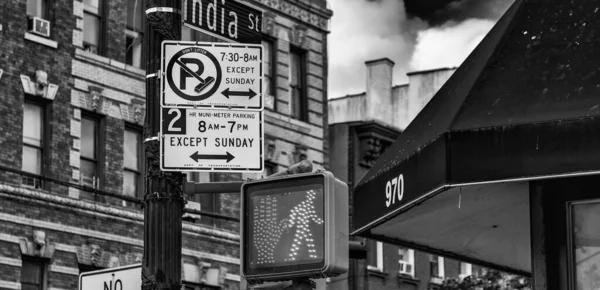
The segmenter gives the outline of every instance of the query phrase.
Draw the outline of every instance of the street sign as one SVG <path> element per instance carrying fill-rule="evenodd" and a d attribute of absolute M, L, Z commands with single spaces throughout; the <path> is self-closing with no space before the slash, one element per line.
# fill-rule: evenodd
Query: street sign
<path fill-rule="evenodd" d="M 79 290 L 118 290 L 141 289 L 141 264 L 134 264 L 134 265 L 105 269 L 81 273 L 79 276 Z"/>
<path fill-rule="evenodd" d="M 263 110 L 262 81 L 263 74 L 262 61 L 262 45 L 247 45 L 219 43 L 184 42 L 176 41 L 163 41 L 162 45 L 161 80 L 161 107 L 213 108 L 222 108 L 248 110 Z"/>
<path fill-rule="evenodd" d="M 225 40 L 234 42 L 259 44 L 261 43 L 262 11 L 246 3 L 230 0 L 183 0 L 183 11 L 184 25 L 188 27 L 217 37 Z"/>
<path fill-rule="evenodd" d="M 160 150 L 161 154 L 160 166 L 163 171 L 201 171 L 224 172 L 261 172 L 263 168 L 263 111 L 217 110 L 170 108 L 161 108 L 161 135 Z"/>

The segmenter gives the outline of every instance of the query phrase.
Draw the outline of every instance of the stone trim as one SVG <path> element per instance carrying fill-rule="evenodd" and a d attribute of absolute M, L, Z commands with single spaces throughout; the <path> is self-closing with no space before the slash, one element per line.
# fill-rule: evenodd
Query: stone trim
<path fill-rule="evenodd" d="M 24 38 L 27 40 L 41 44 L 52 48 L 57 49 L 58 43 L 55 41 L 30 33 L 26 32 L 25 31 Z"/>
<path fill-rule="evenodd" d="M 42 97 L 50 100 L 54 100 L 59 86 L 55 84 L 48 82 L 47 77 L 47 72 L 40 70 L 36 70 L 35 76 L 35 80 L 33 82 L 30 77 L 26 75 L 20 75 L 21 82 L 23 89 L 24 93 L 31 95 L 36 96 Z"/>
<path fill-rule="evenodd" d="M 309 11 L 308 7 L 305 7 L 299 3 L 292 3 L 286 0 L 255 0 L 264 5 L 296 19 L 304 22 L 325 31 L 329 32 L 329 20 L 332 14 L 331 10 L 324 10 L 328 12 Z M 309 9 L 312 10 L 317 10 L 315 9 Z"/>
<path fill-rule="evenodd" d="M 86 201 L 45 193 L 45 192 L 27 188 L 17 187 L 5 184 L 0 184 L 0 196 L 6 196 L 11 198 L 32 199 L 43 202 L 50 202 L 73 209 L 76 209 L 90 213 L 117 218 L 123 219 L 130 222 L 143 223 L 143 214 L 138 212 L 106 206 L 99 204 L 90 203 Z M 197 234 L 206 236 L 216 241 L 228 243 L 239 244 L 240 239 L 239 234 L 235 234 L 229 232 L 192 225 L 187 223 L 183 223 L 184 234 Z M 144 241 L 136 240 L 130 243 L 134 245 L 142 245 Z M 117 241 L 122 240 L 121 236 L 112 235 Z M 29 218 L 29 224 L 34 224 L 38 221 Z M 79 228 L 73 228 L 77 235 L 80 233 Z M 91 235 L 98 234 L 105 234 L 103 233 L 91 231 Z M 63 227 L 63 225 L 53 224 L 53 226 Z M 4 214 L 0 213 L 0 219 L 1 221 Z M 12 221 L 8 217 L 8 222 Z M 42 221 L 44 224 L 48 222 Z M 49 228 L 53 230 L 56 228 Z"/>
<path fill-rule="evenodd" d="M 20 282 L 8 281 L 4 280 L 0 280 L 0 288 L 12 289 L 16 289 L 17 290 L 21 289 L 21 284 Z"/>

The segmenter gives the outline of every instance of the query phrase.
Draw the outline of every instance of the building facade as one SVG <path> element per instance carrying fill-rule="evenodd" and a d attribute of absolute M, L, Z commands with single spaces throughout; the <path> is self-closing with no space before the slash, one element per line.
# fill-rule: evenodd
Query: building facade
<path fill-rule="evenodd" d="M 141 209 L 145 168 L 142 143 L 145 108 L 145 50 L 143 46 L 145 18 L 143 1 L 109 0 L 10 0 L 0 2 L 0 143 L 3 149 L 0 160 L 0 289 L 77 289 L 79 274 L 86 271 L 141 263 L 143 249 L 143 215 Z M 236 180 L 259 177 L 280 170 L 303 159 L 311 160 L 317 168 L 328 166 L 327 114 L 325 105 L 327 86 L 327 40 L 329 20 L 332 14 L 324 0 L 258 0 L 247 2 L 264 11 L 263 24 L 265 103 L 265 172 L 258 174 L 189 173 L 188 180 L 202 182 Z M 186 208 L 217 214 L 213 216 L 186 214 L 183 223 L 182 278 L 186 289 L 239 289 L 239 193 L 213 195 L 189 196 Z M 210 36 L 182 27 L 182 40 L 217 41 Z M 233 217 L 223 220 L 219 215 Z"/>
<path fill-rule="evenodd" d="M 365 93 L 331 99 L 328 103 L 329 113 L 330 146 L 336 150 L 330 150 L 330 167 L 335 176 L 348 183 L 351 187 L 358 182 L 426 104 L 453 73 L 455 68 L 446 68 L 408 73 L 409 83 L 402 85 L 392 86 L 394 61 L 384 58 L 366 62 L 367 72 Z M 477 266 L 414 250 L 371 240 L 358 239 L 365 242 L 368 252 L 366 260 L 351 260 L 349 275 L 331 281 L 337 285 L 336 289 L 368 289 L 373 290 L 396 289 L 413 289 L 417 290 L 434 289 L 440 285 L 445 277 L 463 277 L 473 274 L 479 270 Z"/>

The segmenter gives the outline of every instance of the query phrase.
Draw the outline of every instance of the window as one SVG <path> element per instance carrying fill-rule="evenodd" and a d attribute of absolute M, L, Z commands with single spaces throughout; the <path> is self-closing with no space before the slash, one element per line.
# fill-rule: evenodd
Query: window
<path fill-rule="evenodd" d="M 44 260 L 26 257 L 22 257 L 21 278 L 21 290 L 40 290 L 44 289 L 45 264 Z"/>
<path fill-rule="evenodd" d="M 143 0 L 129 0 L 127 3 L 127 16 L 126 41 L 126 64 L 143 69 L 145 68 L 143 45 L 143 37 L 145 22 L 145 14 L 143 8 Z"/>
<path fill-rule="evenodd" d="M 581 201 L 570 202 L 568 207 L 569 215 L 568 223 L 569 239 L 569 264 L 572 284 L 571 289 L 585 290 L 598 289 L 600 284 L 600 232 L 597 225 L 600 224 L 600 200 L 587 200 Z"/>
<path fill-rule="evenodd" d="M 401 248 L 398 250 L 399 260 L 399 274 L 409 275 L 414 277 L 414 251 L 410 249 L 406 248 Z"/>
<path fill-rule="evenodd" d="M 34 17 L 45 18 L 46 14 L 46 0 L 27 0 L 27 8 L 26 12 L 28 17 Z"/>
<path fill-rule="evenodd" d="M 106 1 L 96 0 L 83 0 L 84 8 L 84 16 L 83 39 L 84 50 L 97 54 L 102 54 L 103 36 L 103 9 L 102 4 Z"/>
<path fill-rule="evenodd" d="M 202 32 L 200 31 L 195 30 L 185 26 L 182 26 L 182 33 L 181 37 L 182 41 L 189 41 L 210 42 L 224 42 L 218 38 Z"/>
<path fill-rule="evenodd" d="M 264 49 L 263 56 L 263 67 L 264 69 L 263 74 L 263 78 L 264 82 L 263 84 L 264 88 L 263 89 L 265 97 L 271 96 L 275 96 L 275 81 L 274 83 L 275 76 L 274 67 L 275 69 L 274 63 L 275 65 L 273 50 L 273 42 L 270 40 L 263 39 L 262 44 Z M 273 100 L 273 106 L 270 107 L 275 109 L 274 104 L 275 103 Z"/>
<path fill-rule="evenodd" d="M 141 190 L 141 180 L 140 174 L 142 167 L 142 138 L 141 129 L 126 127 L 124 134 L 123 153 L 124 160 L 123 183 L 123 194 L 132 197 L 139 197 L 142 195 Z M 126 205 L 125 201 L 123 205 Z"/>
<path fill-rule="evenodd" d="M 101 174 L 100 167 L 101 161 L 100 163 L 99 128 L 99 120 L 88 116 L 82 116 L 81 123 L 81 135 L 80 170 L 81 175 L 80 182 L 84 185 L 95 188 L 99 188 L 100 178 Z"/>
<path fill-rule="evenodd" d="M 470 263 L 460 262 L 459 263 L 459 276 L 461 279 L 465 279 L 464 278 L 472 275 L 472 266 Z"/>
<path fill-rule="evenodd" d="M 41 105 L 26 101 L 24 104 L 23 123 L 23 141 L 22 164 L 22 170 L 34 174 L 39 175 L 43 175 L 44 143 L 44 110 Z M 41 188 L 41 180 L 30 176 L 22 176 L 22 184 L 37 188 Z"/>
<path fill-rule="evenodd" d="M 373 270 L 383 272 L 383 243 L 372 240 L 367 240 L 367 251 L 368 249 L 367 258 L 367 266 L 369 270 Z"/>
<path fill-rule="evenodd" d="M 297 119 L 304 121 L 308 121 L 305 75 L 306 70 L 305 67 L 305 52 L 295 48 L 290 49 L 290 75 L 289 79 L 291 100 L 290 101 L 290 107 L 291 117 Z"/>
<path fill-rule="evenodd" d="M 195 194 L 191 199 L 191 200 L 200 204 L 200 211 L 219 213 L 219 195 L 215 194 Z M 193 182 L 204 182 L 217 181 L 215 177 L 211 178 L 211 174 L 207 173 L 195 172 L 190 172 L 188 175 L 188 181 Z M 216 219 L 206 216 L 201 216 L 199 222 L 199 223 L 210 226 L 216 226 Z"/>
<path fill-rule="evenodd" d="M 444 278 L 444 262 L 442 257 L 435 255 L 430 255 L 430 276 L 433 278 Z"/>

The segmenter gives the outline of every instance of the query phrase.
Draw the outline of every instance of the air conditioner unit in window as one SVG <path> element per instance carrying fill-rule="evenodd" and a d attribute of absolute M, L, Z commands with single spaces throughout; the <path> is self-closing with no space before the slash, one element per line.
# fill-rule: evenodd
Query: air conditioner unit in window
<path fill-rule="evenodd" d="M 33 33 L 46 37 L 50 37 L 50 22 L 41 18 L 37 17 L 30 17 L 28 21 L 28 30 Z"/>
<path fill-rule="evenodd" d="M 412 274 L 412 269 L 413 265 L 405 261 L 401 260 L 399 262 L 399 274 L 413 275 Z"/>

